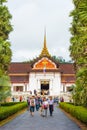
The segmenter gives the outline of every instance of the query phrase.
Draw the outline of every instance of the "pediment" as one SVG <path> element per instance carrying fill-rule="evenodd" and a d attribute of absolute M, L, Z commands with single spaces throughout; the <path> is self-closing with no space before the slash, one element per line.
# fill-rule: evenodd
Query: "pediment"
<path fill-rule="evenodd" d="M 47 69 L 57 69 L 57 67 L 55 63 L 49 59 L 45 57 L 41 59 L 34 64 L 33 69 L 43 69 L 45 67 Z"/>

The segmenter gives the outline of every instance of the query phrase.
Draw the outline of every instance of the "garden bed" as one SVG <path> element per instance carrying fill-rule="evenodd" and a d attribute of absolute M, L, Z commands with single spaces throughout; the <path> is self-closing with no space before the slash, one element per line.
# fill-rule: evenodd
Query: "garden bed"
<path fill-rule="evenodd" d="M 20 102 L 22 103 L 18 102 L 20 103 L 14 103 L 13 105 L 13 102 L 11 106 L 11 103 L 7 103 L 7 105 L 1 105 L 0 108 L 0 121 L 1 121 L 16 113 L 19 111 L 20 111 L 27 107 L 27 103 L 25 102 Z M 10 104 L 10 105 L 9 106 L 9 104 Z"/>
<path fill-rule="evenodd" d="M 87 125 L 87 108 L 80 106 L 75 106 L 72 104 L 67 103 L 63 102 L 64 103 L 60 103 L 59 106 L 61 108 L 68 113 L 72 114 L 71 115 L 79 120 Z"/>

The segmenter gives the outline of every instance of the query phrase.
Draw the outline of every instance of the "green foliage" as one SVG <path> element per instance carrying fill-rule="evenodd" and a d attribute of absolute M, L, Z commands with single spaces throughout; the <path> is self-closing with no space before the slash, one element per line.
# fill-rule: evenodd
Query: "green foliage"
<path fill-rule="evenodd" d="M 65 59 L 62 58 L 64 57 L 60 57 L 52 56 L 52 57 L 56 62 L 65 63 Z"/>
<path fill-rule="evenodd" d="M 10 86 L 10 80 L 8 76 L 3 75 L 3 76 L 0 77 L 0 102 L 3 101 L 5 101 L 6 98 L 11 95 L 11 86 L 10 88 L 11 84 Z"/>
<path fill-rule="evenodd" d="M 9 35 L 9 33 L 13 30 L 11 25 L 10 21 L 12 17 L 10 13 L 9 12 L 8 8 L 4 5 L 4 2 L 7 2 L 7 0 L 0 0 L 0 101 L 5 101 L 6 97 L 10 95 L 10 90 L 11 92 L 10 86 L 10 82 L 9 77 L 7 71 L 8 73 L 8 68 L 11 61 L 12 52 L 11 51 L 10 46 L 10 42 L 8 41 Z"/>
<path fill-rule="evenodd" d="M 7 41 L 5 41 L 0 38 L 0 75 L 5 74 L 7 73 L 9 64 L 10 64 L 12 53 L 10 47 L 10 43 Z"/>
<path fill-rule="evenodd" d="M 81 100 L 80 100 L 82 105 L 87 106 L 87 68 L 85 67 L 83 67 L 78 71 L 77 76 L 77 82 L 76 80 L 77 88 L 81 89 L 80 90 L 80 94 Z M 77 92 L 77 91 L 76 90 L 76 92 Z"/>
<path fill-rule="evenodd" d="M 7 0 L 0 0 L 0 5 L 1 5 L 5 2 L 7 2 Z"/>
<path fill-rule="evenodd" d="M 8 8 L 6 6 L 2 5 L 0 5 L 0 37 L 1 37 L 5 40 L 7 40 L 9 37 L 9 33 L 13 30 L 11 24 L 10 25 L 10 20 L 12 17 L 10 13 L 9 12 Z"/>
<path fill-rule="evenodd" d="M 10 106 L 6 107 L 8 106 L 0 107 L 0 121 L 3 120 L 12 115 L 23 109 L 27 107 L 27 103 L 25 102 L 20 102 L 22 103 L 18 103 L 14 105 Z"/>
<path fill-rule="evenodd" d="M 6 102 L 4 103 L 0 103 L 1 106 L 13 106 L 11 105 L 21 104 L 21 102 Z"/>
<path fill-rule="evenodd" d="M 87 124 L 87 108 L 80 106 L 75 106 L 72 104 L 67 103 L 63 102 L 65 103 L 60 103 L 59 106 L 67 112 L 71 114 L 71 115 L 75 117 L 84 123 Z"/>
<path fill-rule="evenodd" d="M 80 68 L 76 75 L 77 78 L 76 83 L 77 87 L 75 87 L 73 95 L 74 104 L 77 105 L 82 105 L 87 107 L 87 68 L 85 67 L 81 67 L 83 68 Z"/>
<path fill-rule="evenodd" d="M 87 81 L 86 83 L 87 79 L 86 77 L 87 75 L 87 0 L 73 0 L 74 6 L 74 10 L 70 13 L 70 16 L 74 17 L 73 18 L 72 25 L 71 23 L 72 27 L 71 26 L 70 31 L 72 35 L 71 39 L 70 40 L 71 44 L 69 49 L 70 51 L 70 57 L 71 55 L 73 62 L 74 60 L 74 66 L 76 73 L 76 86 L 74 96 L 74 100 L 75 104 L 79 105 L 83 105 L 87 106 Z"/>

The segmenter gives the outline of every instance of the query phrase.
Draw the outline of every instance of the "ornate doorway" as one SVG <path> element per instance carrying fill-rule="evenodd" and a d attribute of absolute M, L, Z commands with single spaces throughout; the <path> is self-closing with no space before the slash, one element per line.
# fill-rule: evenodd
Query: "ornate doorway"
<path fill-rule="evenodd" d="M 41 81 L 41 95 L 49 95 L 49 81 Z"/>

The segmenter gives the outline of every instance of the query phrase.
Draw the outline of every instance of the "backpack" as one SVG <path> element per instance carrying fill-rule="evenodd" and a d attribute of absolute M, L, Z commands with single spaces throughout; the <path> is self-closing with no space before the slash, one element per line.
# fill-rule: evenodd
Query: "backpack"
<path fill-rule="evenodd" d="M 44 109 L 47 109 L 48 107 L 48 105 L 44 105 Z"/>
<path fill-rule="evenodd" d="M 32 98 L 31 102 L 31 106 L 35 106 L 34 101 Z"/>

